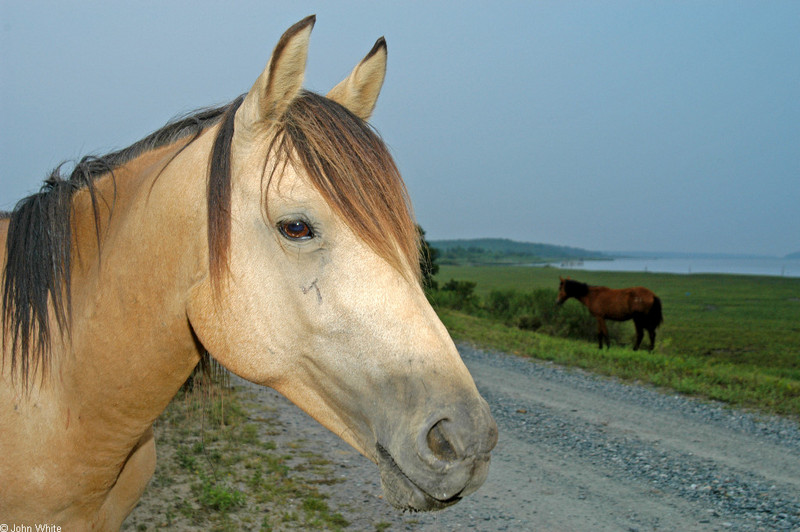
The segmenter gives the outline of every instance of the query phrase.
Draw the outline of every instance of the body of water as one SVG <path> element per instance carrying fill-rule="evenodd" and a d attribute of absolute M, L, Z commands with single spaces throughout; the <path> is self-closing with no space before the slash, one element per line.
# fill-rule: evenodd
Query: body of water
<path fill-rule="evenodd" d="M 800 277 L 800 260 L 794 259 L 768 258 L 620 258 L 609 261 L 589 261 L 565 263 L 555 263 L 550 265 L 560 268 L 593 271 L 614 271 L 647 272 L 684 274 L 710 273 L 796 277 Z"/>

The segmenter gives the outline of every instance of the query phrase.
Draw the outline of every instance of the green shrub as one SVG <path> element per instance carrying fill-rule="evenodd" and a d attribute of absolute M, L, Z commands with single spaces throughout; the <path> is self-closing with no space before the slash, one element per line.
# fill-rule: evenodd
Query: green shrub
<path fill-rule="evenodd" d="M 462 311 L 467 312 L 474 312 L 479 306 L 479 297 L 474 293 L 477 283 L 466 281 L 457 281 L 452 279 L 445 283 L 440 290 L 431 291 L 429 296 L 431 300 L 435 305 Z"/>

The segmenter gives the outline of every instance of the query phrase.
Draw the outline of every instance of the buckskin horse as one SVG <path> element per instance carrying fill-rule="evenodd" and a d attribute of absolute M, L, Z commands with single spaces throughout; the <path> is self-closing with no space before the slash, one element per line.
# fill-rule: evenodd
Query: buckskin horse
<path fill-rule="evenodd" d="M 663 321 L 661 301 L 652 291 L 643 287 L 636 287 L 620 289 L 615 289 L 599 286 L 593 286 L 570 279 L 560 278 L 560 285 L 557 300 L 557 304 L 561 305 L 570 298 L 574 298 L 582 303 L 597 320 L 598 324 L 598 336 L 599 348 L 602 349 L 604 341 L 610 348 L 610 340 L 605 320 L 622 321 L 633 319 L 636 331 L 634 350 L 638 350 L 643 338 L 643 331 L 647 330 L 650 341 L 649 351 L 654 348 L 657 328 Z"/>
<path fill-rule="evenodd" d="M 0 515 L 6 524 L 54 523 L 66 530 L 116 529 L 136 504 L 155 468 L 154 422 L 207 351 L 224 367 L 249 381 L 273 387 L 378 465 L 386 500 L 404 510 L 442 509 L 476 490 L 486 478 L 498 428 L 448 334 L 427 301 L 420 285 L 417 232 L 404 184 L 386 146 L 366 122 L 374 107 L 385 75 L 386 45 L 382 38 L 346 78 L 324 97 L 301 89 L 313 16 L 287 29 L 251 90 L 227 105 L 180 118 L 130 147 L 102 157 L 83 158 L 66 179 L 56 169 L 39 192 L 21 201 L 0 223 L 0 242 L 3 246 L 3 348 L 0 392 Z"/>

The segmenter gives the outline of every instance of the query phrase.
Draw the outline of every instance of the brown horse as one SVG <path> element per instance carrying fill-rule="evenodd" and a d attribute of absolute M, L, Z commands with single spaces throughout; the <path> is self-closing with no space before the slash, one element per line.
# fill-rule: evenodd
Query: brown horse
<path fill-rule="evenodd" d="M 560 284 L 557 302 L 561 306 L 568 298 L 574 298 L 586 306 L 590 313 L 598 320 L 598 338 L 600 350 L 605 342 L 610 348 L 610 340 L 605 320 L 622 321 L 633 319 L 636 330 L 636 338 L 633 350 L 638 350 L 643 338 L 643 331 L 647 330 L 650 340 L 649 351 L 654 348 L 657 328 L 663 321 L 661 301 L 652 291 L 643 287 L 636 287 L 620 289 L 612 289 L 600 286 L 591 286 L 574 280 L 560 278 Z"/>
<path fill-rule="evenodd" d="M 137 502 L 154 470 L 156 457 L 152 425 L 207 351 L 223 366 L 245 379 L 275 388 L 378 465 L 387 501 L 402 509 L 428 510 L 446 507 L 478 489 L 488 474 L 489 454 L 497 440 L 497 427 L 447 332 L 426 299 L 420 284 L 418 235 L 404 184 L 385 145 L 367 123 L 384 80 L 387 46 L 382 38 L 348 76 L 324 97 L 301 89 L 313 16 L 287 30 L 249 93 L 232 103 L 175 121 L 130 147 L 103 157 L 83 159 L 66 180 L 56 170 L 39 193 L 20 201 L 13 212 L 0 219 L 3 347 L 0 380 L 0 522 L 31 526 L 47 522 L 66 530 L 116 530 Z"/>

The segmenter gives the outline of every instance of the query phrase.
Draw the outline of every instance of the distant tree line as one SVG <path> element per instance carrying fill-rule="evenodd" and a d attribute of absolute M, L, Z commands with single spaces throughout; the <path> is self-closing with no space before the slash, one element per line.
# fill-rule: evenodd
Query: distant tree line
<path fill-rule="evenodd" d="M 436 241 L 431 244 L 439 250 L 439 258 L 442 264 L 502 264 L 541 263 L 570 260 L 608 259 L 607 256 L 599 252 L 570 247 L 512 241 L 508 239 L 475 239 L 471 240 L 448 240 Z"/>
<path fill-rule="evenodd" d="M 547 262 L 542 257 L 521 251 L 503 251 L 497 250 L 493 251 L 478 247 L 472 246 L 466 248 L 459 246 L 440 251 L 440 259 L 443 264 L 484 263 L 512 263 L 527 262 L 534 263 Z"/>

